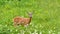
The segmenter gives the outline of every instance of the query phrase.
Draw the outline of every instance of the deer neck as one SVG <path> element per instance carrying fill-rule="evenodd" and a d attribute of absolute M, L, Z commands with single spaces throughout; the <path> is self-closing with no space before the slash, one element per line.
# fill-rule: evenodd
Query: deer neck
<path fill-rule="evenodd" d="M 32 17 L 30 17 L 29 24 L 31 21 Z"/>

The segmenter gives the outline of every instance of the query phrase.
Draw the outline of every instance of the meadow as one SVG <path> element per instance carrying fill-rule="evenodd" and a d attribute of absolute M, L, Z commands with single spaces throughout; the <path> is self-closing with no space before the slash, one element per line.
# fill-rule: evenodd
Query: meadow
<path fill-rule="evenodd" d="M 0 0 L 0 34 L 60 34 L 60 0 Z M 19 16 L 27 18 L 29 18 L 27 12 L 33 12 L 32 20 L 28 27 L 27 28 L 22 26 L 18 26 L 15 28 L 13 24 L 14 22 L 13 21 L 14 17 Z"/>

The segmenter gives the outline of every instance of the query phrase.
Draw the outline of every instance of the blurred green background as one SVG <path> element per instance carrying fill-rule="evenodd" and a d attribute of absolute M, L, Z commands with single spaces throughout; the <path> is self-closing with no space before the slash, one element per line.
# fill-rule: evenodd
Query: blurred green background
<path fill-rule="evenodd" d="M 0 0 L 0 34 L 60 34 L 60 0 Z M 17 27 L 16 29 L 13 25 L 13 18 L 17 16 L 26 17 L 24 18 L 29 18 L 27 12 L 31 12 L 29 11 L 33 12 L 32 20 L 30 25 L 26 28 L 22 26 L 17 26 Z"/>

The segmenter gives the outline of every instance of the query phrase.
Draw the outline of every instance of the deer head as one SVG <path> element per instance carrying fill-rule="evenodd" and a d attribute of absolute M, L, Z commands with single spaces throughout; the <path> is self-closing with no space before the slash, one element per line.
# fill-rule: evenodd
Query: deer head
<path fill-rule="evenodd" d="M 32 12 L 27 12 L 30 18 L 31 17 L 32 19 Z"/>

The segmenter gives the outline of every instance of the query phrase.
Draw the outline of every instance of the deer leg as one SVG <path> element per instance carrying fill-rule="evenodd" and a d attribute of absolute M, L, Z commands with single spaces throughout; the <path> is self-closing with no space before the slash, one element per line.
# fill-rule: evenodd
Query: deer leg
<path fill-rule="evenodd" d="M 24 26 L 24 27 L 28 27 L 28 24 L 27 24 L 25 25 Z"/>
<path fill-rule="evenodd" d="M 14 21 L 14 27 L 18 26 L 17 25 L 16 21 L 15 23 Z"/>

